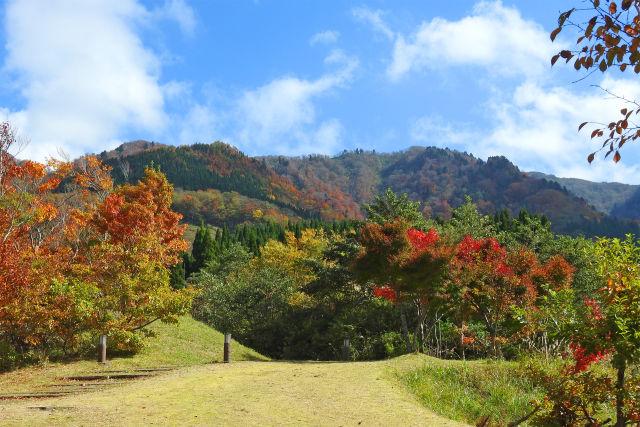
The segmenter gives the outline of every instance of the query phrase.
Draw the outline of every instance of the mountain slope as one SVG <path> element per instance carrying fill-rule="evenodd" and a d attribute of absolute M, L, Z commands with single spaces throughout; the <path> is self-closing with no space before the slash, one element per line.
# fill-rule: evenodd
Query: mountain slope
<path fill-rule="evenodd" d="M 640 185 L 632 185 L 613 182 L 595 182 L 574 178 L 562 178 L 551 175 L 538 172 L 527 172 L 528 175 L 534 178 L 543 179 L 556 182 L 574 194 L 585 199 L 597 210 L 608 214 L 618 218 L 625 218 L 640 219 L 640 213 L 638 209 L 640 206 L 640 200 L 633 201 L 632 198 L 639 199 Z"/>
<path fill-rule="evenodd" d="M 537 178 L 522 172 L 504 157 L 491 157 L 485 162 L 466 153 L 446 149 L 415 147 L 400 152 L 381 154 L 357 150 L 332 157 L 319 155 L 296 157 L 272 156 L 252 158 L 221 142 L 175 147 L 156 147 L 130 155 L 108 158 L 107 163 L 113 166 L 116 182 L 133 181 L 140 178 L 146 165 L 153 164 L 159 167 L 179 190 L 175 206 L 193 221 L 199 212 L 221 212 L 222 207 L 230 211 L 229 215 L 212 216 L 215 221 L 238 223 L 262 219 L 265 211 L 269 212 L 268 217 L 283 221 L 299 218 L 341 219 L 345 217 L 363 218 L 360 206 L 388 188 L 398 193 L 407 193 L 410 199 L 423 202 L 425 214 L 447 218 L 452 207 L 460 206 L 468 194 L 485 214 L 491 214 L 506 208 L 515 216 L 521 209 L 548 215 L 556 232 L 592 235 L 622 235 L 628 232 L 638 233 L 638 223 L 616 220 L 597 210 L 556 182 Z"/>
<path fill-rule="evenodd" d="M 224 192 L 236 192 L 252 199 L 266 201 L 304 217 L 316 217 L 324 219 L 352 217 L 359 214 L 359 206 L 353 202 L 344 204 L 339 203 L 342 196 L 338 195 L 334 198 L 318 190 L 303 192 L 294 186 L 289 179 L 280 176 L 266 166 L 264 162 L 247 156 L 229 145 L 219 142 L 209 144 L 196 144 L 189 146 L 155 148 L 130 155 L 107 159 L 105 163 L 113 167 L 113 175 L 117 184 L 126 181 L 134 182 L 142 177 L 146 166 L 152 164 L 160 168 L 174 185 L 185 190 L 200 190 L 215 189 Z"/>
<path fill-rule="evenodd" d="M 491 157 L 485 162 L 466 153 L 438 148 L 413 147 L 405 151 L 389 154 L 380 154 L 358 150 L 333 157 L 315 155 L 295 158 L 275 157 L 265 157 L 266 164 L 281 176 L 287 177 L 303 191 L 312 191 L 318 188 L 316 182 L 322 182 L 323 188 L 330 187 L 332 192 L 341 193 L 360 204 L 368 202 L 389 187 L 396 193 L 407 193 L 410 199 L 423 201 L 425 213 L 434 216 L 449 217 L 451 207 L 461 206 L 468 194 L 485 214 L 492 214 L 498 210 L 507 209 L 515 216 L 522 209 L 548 215 L 555 231 L 566 233 L 582 233 L 588 235 L 619 235 L 623 232 L 637 232 L 637 223 L 616 221 L 595 210 L 584 200 L 574 195 L 555 182 L 534 178 L 522 172 L 504 157 Z"/>

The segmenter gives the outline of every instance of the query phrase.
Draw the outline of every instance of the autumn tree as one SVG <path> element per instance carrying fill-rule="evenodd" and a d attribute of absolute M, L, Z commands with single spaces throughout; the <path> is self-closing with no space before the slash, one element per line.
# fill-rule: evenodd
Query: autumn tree
<path fill-rule="evenodd" d="M 144 181 L 114 189 L 108 169 L 94 157 L 86 156 L 71 162 L 50 161 L 47 166 L 31 161 L 18 161 L 8 153 L 15 140 L 15 134 L 6 122 L 0 126 L 0 339 L 23 351 L 36 348 L 45 355 L 54 348 L 72 353 L 98 333 L 110 334 L 112 341 L 133 349 L 139 344 L 140 330 L 156 319 L 169 321 L 188 309 L 192 291 L 173 292 L 168 286 L 168 268 L 177 262 L 179 252 L 186 249 L 186 242 L 182 239 L 183 227 L 178 224 L 180 216 L 170 210 L 172 187 L 158 171 L 148 170 Z"/>
<path fill-rule="evenodd" d="M 572 64 L 576 70 L 598 70 L 605 72 L 613 68 L 622 72 L 640 73 L 640 4 L 640 0 L 624 0 L 620 1 L 602 0 L 587 0 L 587 7 L 573 8 L 559 15 L 558 26 L 551 34 L 552 42 L 564 28 L 569 27 L 576 30 L 578 37 L 573 48 L 562 50 L 551 58 L 552 66 L 560 59 Z M 634 118 L 640 111 L 640 105 L 636 100 L 624 98 L 624 94 L 610 94 L 622 101 L 627 107 L 620 109 L 620 116 L 607 124 L 592 122 L 591 139 L 598 138 L 602 141 L 600 151 L 605 151 L 605 158 L 613 153 L 613 161 L 617 163 L 621 159 L 620 150 L 625 143 L 636 141 L 640 136 L 640 126 L 634 122 Z M 588 161 L 593 162 L 596 152 L 588 155 Z M 579 125 L 580 130 L 591 122 L 585 122 Z"/>
<path fill-rule="evenodd" d="M 557 374 L 537 367 L 530 368 L 533 378 L 537 380 L 546 393 L 538 404 L 536 417 L 539 424 L 586 425 L 604 425 L 612 421 L 601 409 L 607 406 L 615 411 L 615 427 L 640 423 L 640 380 L 638 376 L 637 365 L 640 360 L 640 285 L 639 281 L 640 249 L 632 235 L 624 239 L 598 239 L 589 252 L 597 267 L 599 282 L 603 287 L 591 297 L 585 297 L 581 304 L 576 304 L 574 310 L 577 316 L 565 333 L 571 342 L 570 351 L 573 357 Z M 610 364 L 611 369 L 593 369 L 598 364 Z"/>
<path fill-rule="evenodd" d="M 82 257 L 79 253 L 88 246 L 87 212 L 95 207 L 95 202 L 106 195 L 113 187 L 107 169 L 90 156 L 72 163 L 51 161 L 48 166 L 26 160 L 19 162 L 9 153 L 17 141 L 14 131 L 7 122 L 0 124 L 0 337 L 22 351 L 36 347 L 44 352 L 51 347 L 73 347 L 81 330 L 86 330 L 92 306 L 89 301 L 93 295 L 86 283 L 72 279 L 66 273 L 70 266 L 77 265 Z M 70 190 L 60 191 L 59 186 L 63 181 Z"/>
<path fill-rule="evenodd" d="M 464 333 L 464 321 L 473 316 L 477 318 L 484 323 L 491 336 L 491 346 L 493 354 L 498 354 L 498 341 L 500 337 L 500 325 L 509 315 L 513 306 L 527 306 L 532 304 L 536 295 L 536 290 L 532 282 L 524 278 L 522 265 L 526 262 L 513 262 L 522 260 L 523 256 L 515 257 L 507 257 L 507 251 L 495 239 L 491 238 L 477 240 L 469 236 L 465 236 L 463 240 L 458 243 L 456 255 L 452 263 L 451 279 L 454 285 L 451 297 L 456 307 L 455 311 L 460 322 L 460 352 L 464 356 L 464 347 L 466 343 Z M 535 259 L 532 254 L 523 253 L 525 259 L 530 261 Z"/>
<path fill-rule="evenodd" d="M 99 244 L 92 245 L 87 252 L 87 257 L 95 260 L 90 271 L 91 276 L 84 279 L 93 282 L 100 291 L 98 302 L 99 315 L 95 327 L 111 335 L 123 347 L 136 348 L 139 344 L 139 331 L 156 320 L 175 323 L 176 315 L 188 312 L 193 293 L 191 289 L 172 290 L 169 284 L 169 268 L 180 262 L 180 254 L 187 249 L 187 243 L 182 237 L 186 226 L 178 224 L 182 216 L 171 210 L 171 197 L 173 188 L 162 173 L 154 169 L 147 169 L 144 178 L 135 185 L 126 184 L 118 188 L 96 207 L 96 211 L 89 220 Z"/>
<path fill-rule="evenodd" d="M 423 324 L 429 312 L 429 308 L 436 308 L 444 296 L 442 288 L 450 259 L 453 255 L 453 249 L 433 229 L 428 232 L 424 232 L 411 227 L 404 219 L 378 224 L 370 221 L 360 231 L 360 243 L 363 249 L 352 265 L 362 281 L 370 280 L 377 284 L 374 293 L 391 300 L 399 306 L 402 328 L 407 348 L 410 352 L 414 347 L 410 341 L 405 311 L 407 307 L 413 305 L 417 312 L 417 322 L 414 336 L 420 336 L 420 351 L 424 340 Z"/>
<path fill-rule="evenodd" d="M 585 349 L 586 356 L 608 351 L 611 355 L 611 365 L 616 371 L 616 378 L 613 388 L 616 412 L 616 426 L 626 425 L 629 421 L 640 422 L 640 387 L 640 380 L 633 368 L 640 360 L 640 282 L 640 249 L 632 236 L 628 236 L 626 240 L 612 239 L 599 239 L 593 250 L 593 255 L 597 263 L 601 280 L 604 285 L 595 300 L 586 301 L 588 307 L 586 328 L 579 328 L 577 332 L 580 347 Z"/>

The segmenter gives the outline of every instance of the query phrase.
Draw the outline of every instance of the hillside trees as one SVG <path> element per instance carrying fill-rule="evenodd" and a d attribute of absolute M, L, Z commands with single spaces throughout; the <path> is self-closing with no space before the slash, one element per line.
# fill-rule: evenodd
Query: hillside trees
<path fill-rule="evenodd" d="M 567 63 L 571 62 L 576 70 L 598 68 L 602 73 L 612 68 L 622 72 L 629 71 L 636 74 L 640 73 L 640 13 L 640 0 L 623 0 L 618 2 L 609 0 L 588 0 L 589 7 L 573 8 L 561 14 L 558 19 L 558 26 L 551 34 L 552 42 L 565 27 L 575 28 L 579 36 L 573 49 L 561 51 L 551 58 L 552 66 L 561 58 Z M 621 159 L 620 150 L 626 142 L 635 142 L 640 136 L 640 127 L 636 125 L 633 118 L 640 110 L 640 106 L 636 100 L 625 99 L 624 94 L 612 94 L 627 105 L 621 110 L 618 118 L 611 121 L 606 125 L 596 123 L 590 138 L 600 138 L 602 142 L 600 150 L 604 151 L 606 157 L 613 153 L 612 161 L 617 162 Z M 595 153 L 588 155 L 588 162 L 594 161 Z M 585 127 L 589 122 L 580 124 L 579 129 Z"/>
<path fill-rule="evenodd" d="M 270 240 L 260 249 L 261 256 L 255 256 L 237 243 L 224 250 L 221 255 L 189 280 L 203 292 L 194 300 L 193 316 L 223 330 L 232 332 L 238 339 L 271 356 L 298 359 L 334 359 L 340 356 L 342 341 L 346 336 L 351 339 L 354 358 L 376 358 L 403 353 L 396 350 L 403 347 L 395 339 L 394 331 L 396 327 L 390 307 L 372 296 L 370 289 L 358 287 L 348 266 L 358 249 L 346 232 L 341 234 L 315 229 L 305 229 L 297 238 L 293 232 L 287 232 L 284 242 Z"/>

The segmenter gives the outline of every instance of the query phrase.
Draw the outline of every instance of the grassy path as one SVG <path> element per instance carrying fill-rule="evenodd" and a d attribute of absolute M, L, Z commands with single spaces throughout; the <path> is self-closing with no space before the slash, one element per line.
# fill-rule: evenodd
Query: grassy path
<path fill-rule="evenodd" d="M 421 356 L 413 355 L 389 361 L 340 363 L 334 362 L 286 362 L 244 361 L 227 364 L 212 364 L 189 367 L 148 379 L 133 382 L 99 392 L 91 392 L 44 400 L 12 401 L 0 402 L 0 425 L 236 425 L 318 425 L 341 426 L 353 425 L 452 426 L 460 424 L 440 417 L 429 411 L 394 378 L 393 371 L 419 365 L 422 361 Z M 64 407 L 58 410 L 28 409 L 33 406 Z"/>

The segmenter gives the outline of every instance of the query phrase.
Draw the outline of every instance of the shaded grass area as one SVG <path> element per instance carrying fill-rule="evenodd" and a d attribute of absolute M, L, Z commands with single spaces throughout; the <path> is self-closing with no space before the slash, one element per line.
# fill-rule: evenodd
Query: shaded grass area
<path fill-rule="evenodd" d="M 164 324 L 157 322 L 148 327 L 156 335 L 147 339 L 145 347 L 137 354 L 112 357 L 108 351 L 108 365 L 97 364 L 97 350 L 96 359 L 67 362 L 46 363 L 20 369 L 0 375 L 0 389 L 4 393 L 19 393 L 36 390 L 48 384 L 57 382 L 59 378 L 92 374 L 115 370 L 129 371 L 142 368 L 179 367 L 222 361 L 224 336 L 220 332 L 188 316 L 181 317 L 178 324 Z M 268 358 L 238 343 L 232 342 L 232 356 L 234 360 L 268 360 Z"/>
<path fill-rule="evenodd" d="M 446 361 L 428 358 L 422 367 L 406 370 L 401 370 L 396 373 L 398 377 L 407 388 L 418 397 L 425 406 L 436 413 L 447 418 L 475 424 L 484 417 L 489 416 L 488 425 L 503 425 L 521 418 L 532 410 L 531 400 L 542 396 L 542 391 L 536 388 L 526 377 L 516 362 L 494 361 Z"/>

